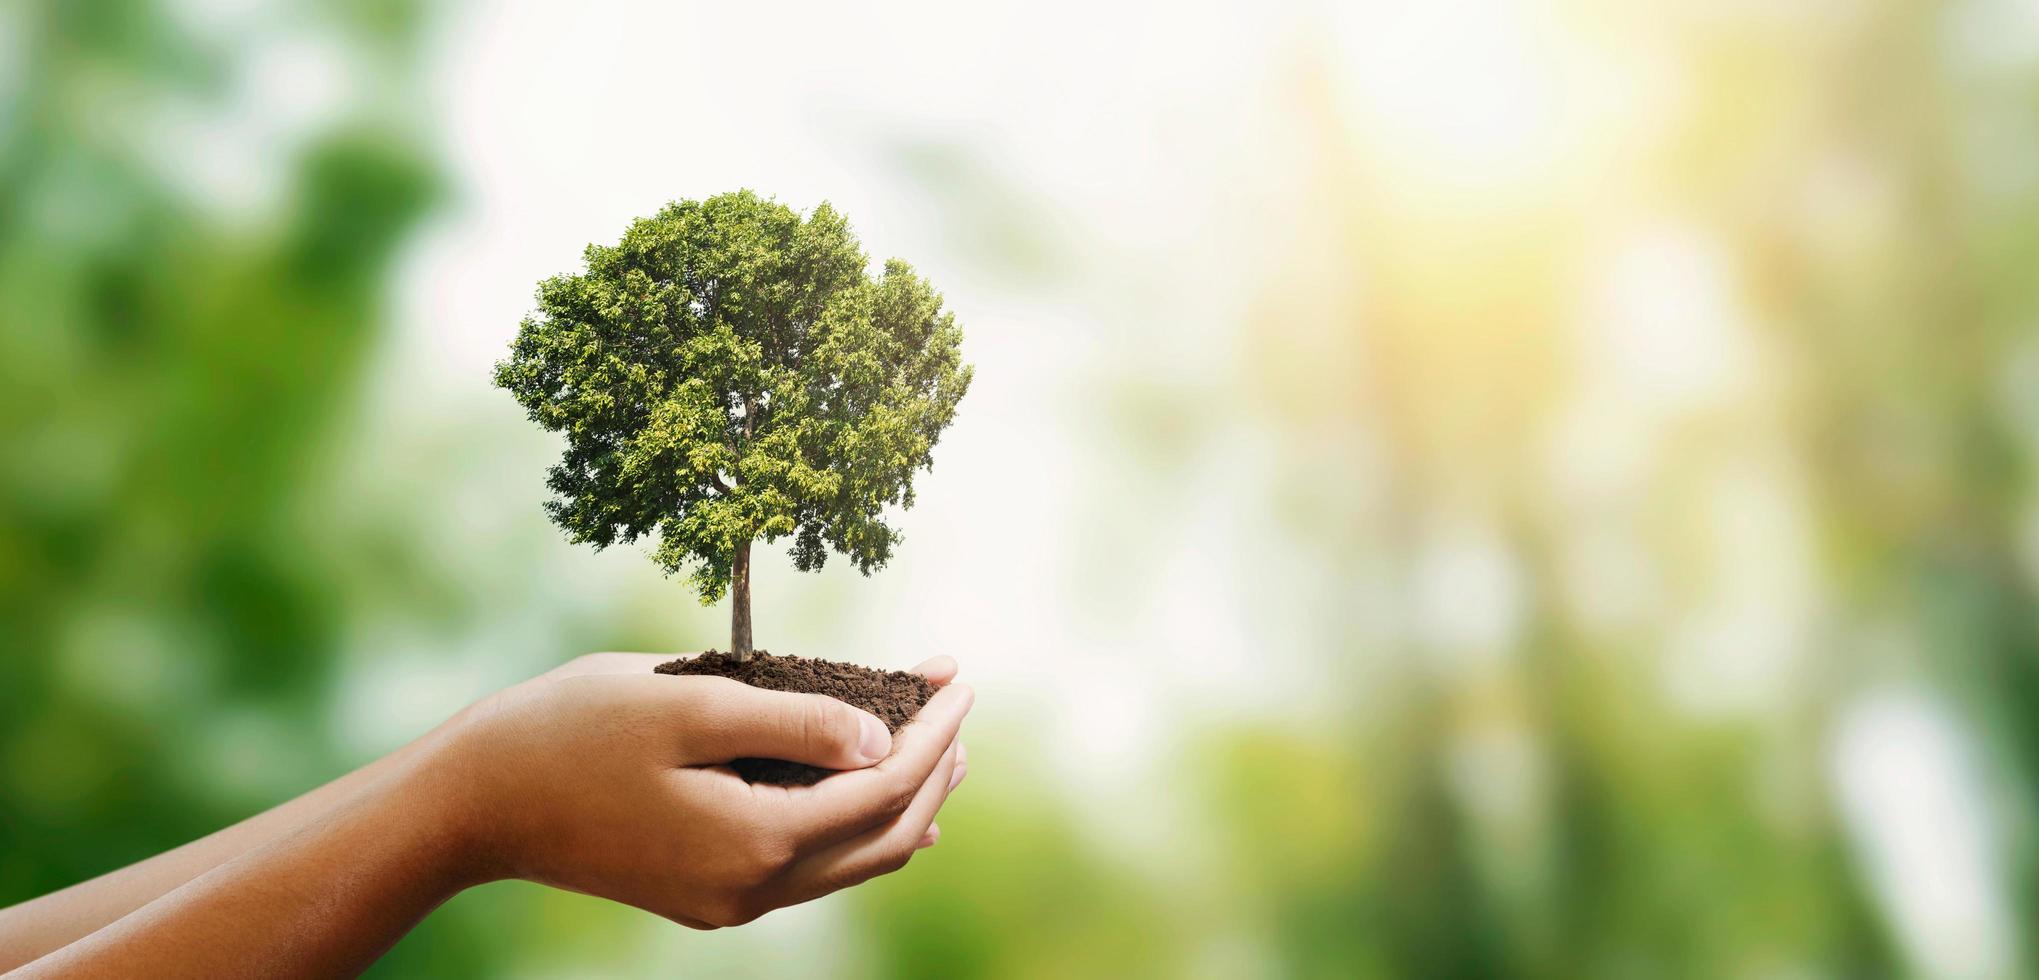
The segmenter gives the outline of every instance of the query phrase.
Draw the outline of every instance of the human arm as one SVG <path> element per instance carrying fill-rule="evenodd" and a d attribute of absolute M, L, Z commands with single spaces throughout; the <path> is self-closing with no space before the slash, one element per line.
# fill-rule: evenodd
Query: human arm
<path fill-rule="evenodd" d="M 855 754 L 863 713 L 815 696 L 767 693 L 715 678 L 672 678 L 648 673 L 655 655 L 595 655 L 487 699 L 390 757 L 233 829 L 77 888 L 9 911 L 0 923 L 0 949 L 91 935 L 36 963 L 24 974 L 122 972 L 145 954 L 154 972 L 182 963 L 194 972 L 345 973 L 369 962 L 434 906 L 466 885 L 502 877 L 525 877 L 630 902 L 697 926 L 726 924 L 826 892 L 820 876 L 846 884 L 882 869 L 909 830 L 919 843 L 956 767 L 947 740 L 932 750 L 908 751 L 938 733 L 943 709 L 968 692 L 940 694 L 927 715 L 900 733 L 898 751 L 874 768 L 794 790 L 750 786 L 709 764 L 744 755 L 774 755 L 841 769 L 869 764 Z M 860 806 L 898 783 L 907 764 L 926 767 L 909 807 Z M 857 829 L 862 849 L 837 843 L 850 812 L 872 820 Z M 938 684 L 954 675 L 954 662 L 939 657 L 922 668 Z M 861 796 L 836 785 L 850 775 L 866 775 Z"/>
<path fill-rule="evenodd" d="M 364 789 L 397 767 L 417 748 L 414 743 L 284 803 L 200 839 L 70 887 L 0 910 L 0 973 L 21 966 L 97 930 L 228 861 L 286 835 Z"/>

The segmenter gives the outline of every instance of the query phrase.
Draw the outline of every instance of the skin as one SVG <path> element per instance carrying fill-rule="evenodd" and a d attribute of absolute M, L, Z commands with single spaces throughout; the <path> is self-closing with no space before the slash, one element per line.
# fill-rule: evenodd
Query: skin
<path fill-rule="evenodd" d="M 397 752 L 274 809 L 181 848 L 0 912 L 0 968 L 16 976 L 340 976 L 364 969 L 442 902 L 469 886 L 516 877 L 627 903 L 697 929 L 733 926 L 897 869 L 940 837 L 933 816 L 968 770 L 957 732 L 974 698 L 946 656 L 916 668 L 941 689 L 912 723 L 892 737 L 874 717 L 824 696 L 763 691 L 721 678 L 651 674 L 670 654 L 594 654 L 486 698 Z M 775 757 L 847 771 L 809 787 L 751 786 L 725 766 L 740 757 Z"/>

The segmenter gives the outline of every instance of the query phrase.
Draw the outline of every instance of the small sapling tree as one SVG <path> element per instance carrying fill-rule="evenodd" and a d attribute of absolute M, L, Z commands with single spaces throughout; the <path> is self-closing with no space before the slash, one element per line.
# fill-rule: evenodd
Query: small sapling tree
<path fill-rule="evenodd" d="M 911 507 L 915 470 L 931 467 L 931 452 L 972 380 L 959 352 L 960 332 L 938 293 L 897 258 L 876 277 L 845 219 L 825 202 L 806 215 L 746 190 L 668 206 L 630 226 L 618 245 L 587 247 L 584 273 L 547 278 L 495 378 L 539 424 L 567 439 L 563 457 L 550 471 L 548 513 L 573 541 L 603 546 L 656 536 L 655 561 L 670 574 L 686 571 L 705 605 L 732 594 L 730 651 L 741 661 L 753 653 L 750 593 L 752 544 L 790 538 L 793 563 L 801 570 L 819 570 L 832 549 L 867 573 L 885 564 L 901 536 L 884 518 L 888 506 Z"/>

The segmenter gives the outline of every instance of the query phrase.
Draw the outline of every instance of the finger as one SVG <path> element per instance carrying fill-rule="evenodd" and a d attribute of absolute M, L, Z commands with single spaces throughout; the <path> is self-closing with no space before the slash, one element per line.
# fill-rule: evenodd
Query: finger
<path fill-rule="evenodd" d="M 902 868 L 929 837 L 935 817 L 953 786 L 954 746 L 943 755 L 906 810 L 893 820 L 796 862 L 784 877 L 784 905 L 807 901 Z"/>
<path fill-rule="evenodd" d="M 939 655 L 926 660 L 910 671 L 919 674 L 937 687 L 944 686 L 953 680 L 959 671 L 958 663 L 951 656 Z"/>
<path fill-rule="evenodd" d="M 894 752 L 876 766 L 831 776 L 815 785 L 785 796 L 788 826 L 794 837 L 808 848 L 841 840 L 897 817 L 909 807 L 931 775 L 948 756 L 961 725 L 974 701 L 974 692 L 965 684 L 952 684 L 939 690 L 911 721 L 893 738 Z"/>
<path fill-rule="evenodd" d="M 940 827 L 938 823 L 931 823 L 927 831 L 916 845 L 916 850 L 924 849 L 937 843 L 940 837 Z"/>
<path fill-rule="evenodd" d="M 652 675 L 676 689 L 684 686 L 692 690 L 677 691 L 683 700 L 687 733 L 683 765 L 715 765 L 741 758 L 779 759 L 832 769 L 861 769 L 884 759 L 893 748 L 892 737 L 878 717 L 821 694 L 769 691 L 720 677 Z"/>

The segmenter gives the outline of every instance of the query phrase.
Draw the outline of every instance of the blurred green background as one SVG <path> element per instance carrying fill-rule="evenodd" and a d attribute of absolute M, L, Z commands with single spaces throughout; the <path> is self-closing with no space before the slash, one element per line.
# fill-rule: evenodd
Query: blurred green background
<path fill-rule="evenodd" d="M 385 976 L 2021 976 L 2039 966 L 2039 595 L 2039 10 L 2026 3 L 1170 3 L 645 4 L 20 0 L 0 4 L 0 905 L 64 886 L 206 833 L 399 745 L 469 700 L 586 650 L 692 650 L 723 642 L 727 622 L 629 548 L 598 555 L 565 545 L 539 511 L 551 442 L 487 381 L 537 283 L 667 200 L 752 186 L 801 208 L 832 199 L 876 257 L 905 256 L 946 291 L 979 372 L 885 573 L 800 575 L 767 552 L 756 583 L 760 645 L 893 667 L 952 652 L 978 689 L 970 781 L 943 813 L 943 842 L 898 876 L 734 930 L 700 935 L 601 901 L 505 882 L 456 898 L 378 965 Z"/>

